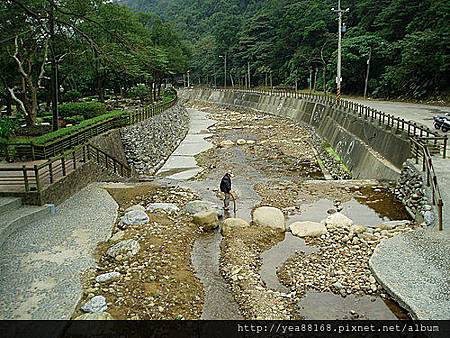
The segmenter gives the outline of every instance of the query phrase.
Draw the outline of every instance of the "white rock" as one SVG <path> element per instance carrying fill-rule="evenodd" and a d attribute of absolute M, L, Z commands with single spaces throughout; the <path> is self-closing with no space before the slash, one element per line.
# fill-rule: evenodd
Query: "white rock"
<path fill-rule="evenodd" d="M 221 232 L 224 237 L 233 231 L 233 229 L 238 228 L 249 227 L 250 225 L 245 220 L 238 218 L 228 218 L 222 223 L 221 228 Z"/>
<path fill-rule="evenodd" d="M 112 271 L 114 272 L 105 273 L 100 275 L 95 278 L 96 282 L 101 283 L 101 282 L 105 282 L 113 280 L 117 280 L 121 275 L 121 273 L 116 271 Z"/>
<path fill-rule="evenodd" d="M 139 243 L 135 240 L 129 239 L 130 240 L 125 240 L 117 243 L 113 246 L 108 249 L 106 253 L 108 255 L 111 257 L 115 258 L 119 257 L 122 259 L 131 257 L 137 254 L 140 249 L 140 247 Z"/>
<path fill-rule="evenodd" d="M 132 210 L 128 212 L 121 218 L 121 223 L 125 225 L 140 225 L 148 223 L 150 219 L 146 212 L 141 210 Z"/>
<path fill-rule="evenodd" d="M 246 143 L 250 145 L 252 145 L 256 143 L 256 141 L 252 140 L 247 140 Z"/>
<path fill-rule="evenodd" d="M 285 231 L 285 220 L 284 215 L 280 209 L 273 207 L 258 207 L 253 213 L 253 223 L 258 226 L 265 226 L 280 230 Z"/>
<path fill-rule="evenodd" d="M 220 142 L 219 146 L 224 148 L 233 146 L 234 144 L 234 142 L 230 140 L 225 140 L 221 142 Z"/>
<path fill-rule="evenodd" d="M 176 213 L 180 210 L 176 204 L 172 203 L 152 203 L 147 206 L 147 211 L 152 211 L 150 212 L 158 211 L 162 210 L 168 213 Z"/>
<path fill-rule="evenodd" d="M 239 145 L 244 145 L 248 142 L 247 141 L 243 139 L 239 139 L 235 142 Z"/>
<path fill-rule="evenodd" d="M 346 216 L 339 212 L 336 212 L 336 213 L 329 215 L 325 220 L 326 227 L 329 229 L 334 228 L 347 228 L 353 225 L 353 221 Z"/>
<path fill-rule="evenodd" d="M 92 298 L 81 307 L 81 310 L 85 312 L 94 313 L 102 312 L 106 311 L 107 307 L 107 305 L 106 300 L 104 296 L 95 296 Z"/>
<path fill-rule="evenodd" d="M 293 234 L 300 237 L 317 237 L 323 235 L 327 233 L 327 229 L 324 224 L 315 222 L 305 221 L 303 222 L 296 222 L 290 225 L 290 229 L 292 233 Z"/>

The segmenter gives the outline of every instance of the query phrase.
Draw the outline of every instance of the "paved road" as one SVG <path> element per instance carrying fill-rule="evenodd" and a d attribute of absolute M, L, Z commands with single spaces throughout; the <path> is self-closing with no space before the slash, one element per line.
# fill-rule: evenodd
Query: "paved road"
<path fill-rule="evenodd" d="M 70 318 L 82 294 L 80 274 L 87 269 L 96 265 L 94 254 L 98 242 L 109 239 L 117 213 L 118 205 L 106 191 L 98 183 L 94 183 L 73 196 L 60 205 L 56 214 L 44 218 L 26 226 L 20 231 L 11 235 L 3 246 L 0 255 L 0 319 L 20 319 L 61 320 Z"/>
<path fill-rule="evenodd" d="M 400 102 L 380 101 L 357 99 L 352 99 L 350 100 L 373 108 L 396 116 L 417 122 L 429 127 L 429 128 L 434 129 L 433 122 L 433 116 L 435 115 L 444 114 L 448 112 L 450 113 L 450 106 L 437 106 Z"/>

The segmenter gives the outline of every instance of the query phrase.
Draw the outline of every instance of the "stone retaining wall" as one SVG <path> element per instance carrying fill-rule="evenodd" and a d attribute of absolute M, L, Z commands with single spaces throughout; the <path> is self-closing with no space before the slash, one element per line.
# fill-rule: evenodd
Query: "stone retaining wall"
<path fill-rule="evenodd" d="M 126 157 L 130 165 L 136 169 L 139 174 L 153 175 L 164 163 L 171 154 L 185 137 L 189 128 L 189 116 L 187 111 L 181 103 L 177 103 L 175 106 L 149 119 L 134 125 L 128 127 L 122 128 L 121 135 Z"/>
<path fill-rule="evenodd" d="M 410 214 L 419 222 L 424 221 L 427 226 L 434 225 L 436 217 L 429 202 L 425 185 L 423 174 L 411 160 L 407 160 L 403 166 L 399 180 L 397 182 L 394 194 L 398 200 L 400 200 L 405 206 Z"/>

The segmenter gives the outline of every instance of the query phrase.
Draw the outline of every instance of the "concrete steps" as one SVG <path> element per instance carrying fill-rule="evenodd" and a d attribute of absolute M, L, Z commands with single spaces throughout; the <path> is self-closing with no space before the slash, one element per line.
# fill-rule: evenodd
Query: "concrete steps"
<path fill-rule="evenodd" d="M 11 235 L 25 226 L 46 216 L 51 214 L 53 208 L 51 205 L 39 206 L 23 206 L 20 198 L 12 198 L 7 197 L 3 198 L 0 198 L 0 249 Z"/>

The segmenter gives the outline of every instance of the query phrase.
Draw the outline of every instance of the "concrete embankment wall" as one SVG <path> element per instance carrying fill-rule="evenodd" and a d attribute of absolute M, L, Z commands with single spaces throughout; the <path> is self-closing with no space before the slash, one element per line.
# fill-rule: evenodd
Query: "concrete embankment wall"
<path fill-rule="evenodd" d="M 252 109 L 256 111 L 289 118 L 314 128 L 319 135 L 330 143 L 351 170 L 354 178 L 366 178 L 396 180 L 399 176 L 402 165 L 409 156 L 410 151 L 408 138 L 402 134 L 390 129 L 359 117 L 352 112 L 334 108 L 318 103 L 297 98 L 273 96 L 251 93 L 200 89 L 181 92 L 181 97 L 192 100 L 214 103 L 222 105 Z"/>

